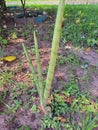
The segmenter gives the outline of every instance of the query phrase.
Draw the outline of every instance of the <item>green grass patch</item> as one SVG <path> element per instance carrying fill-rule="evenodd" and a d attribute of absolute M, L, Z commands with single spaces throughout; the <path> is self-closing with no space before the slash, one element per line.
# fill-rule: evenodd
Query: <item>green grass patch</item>
<path fill-rule="evenodd" d="M 26 0 L 26 2 L 48 2 L 48 0 Z M 6 2 L 22 2 L 19 0 L 6 0 Z M 53 2 L 57 2 L 59 0 L 53 0 Z"/>
<path fill-rule="evenodd" d="M 98 47 L 98 14 L 97 16 L 98 9 L 98 5 L 66 5 L 65 7 L 64 20 L 63 24 L 64 24 L 62 32 L 62 40 L 61 42 L 65 43 L 70 42 L 81 47 L 81 46 L 88 47 L 86 46 L 91 46 Z M 56 14 L 57 9 L 57 5 L 29 5 L 25 6 L 28 8 L 32 8 L 45 11 L 50 15 L 53 16 L 53 14 Z M 48 31 L 52 33 L 51 35 L 52 37 L 53 31 L 53 27 L 52 30 L 50 30 Z"/>
<path fill-rule="evenodd" d="M 64 43 L 69 42 L 67 41 L 74 43 L 75 45 L 86 46 L 98 46 L 98 17 L 97 13 L 98 9 L 98 5 L 77 5 L 73 6 L 66 6 L 65 10 L 65 14 L 64 18 L 65 18 L 64 24 L 65 26 L 63 28 L 63 34 L 62 39 Z"/>

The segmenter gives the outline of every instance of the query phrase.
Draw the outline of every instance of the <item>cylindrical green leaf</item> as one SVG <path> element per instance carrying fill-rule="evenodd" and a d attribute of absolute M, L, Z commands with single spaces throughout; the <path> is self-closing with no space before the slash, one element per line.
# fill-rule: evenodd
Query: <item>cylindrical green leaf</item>
<path fill-rule="evenodd" d="M 51 87 L 54 74 L 54 71 L 55 69 L 57 56 L 59 45 L 61 33 L 62 24 L 64 11 L 65 4 L 65 0 L 60 0 L 57 14 L 55 26 L 53 38 L 52 43 L 52 47 L 50 59 L 49 67 L 47 76 L 45 89 L 44 94 L 45 101 L 47 101 L 50 94 L 50 89 Z"/>
<path fill-rule="evenodd" d="M 37 64 L 38 78 L 39 90 L 39 94 L 41 99 L 39 100 L 42 100 L 43 96 L 44 88 L 42 78 L 42 74 L 40 61 L 40 57 L 39 52 L 37 39 L 35 31 L 34 33 L 34 41 L 35 45 L 36 57 Z"/>
<path fill-rule="evenodd" d="M 22 44 L 24 52 L 28 61 L 30 68 L 31 68 L 32 76 L 34 79 L 34 81 L 36 85 L 38 91 L 39 93 L 39 88 L 38 84 L 37 80 L 38 81 L 35 70 L 34 71 L 34 67 L 32 63 L 29 55 L 26 47 L 24 44 Z"/>

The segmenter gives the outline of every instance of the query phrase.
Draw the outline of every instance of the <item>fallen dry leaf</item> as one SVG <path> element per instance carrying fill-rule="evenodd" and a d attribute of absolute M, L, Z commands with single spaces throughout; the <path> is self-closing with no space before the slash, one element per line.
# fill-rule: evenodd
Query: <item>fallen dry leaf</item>
<path fill-rule="evenodd" d="M 3 58 L 4 61 L 11 62 L 15 60 L 16 60 L 16 56 L 7 56 Z"/>

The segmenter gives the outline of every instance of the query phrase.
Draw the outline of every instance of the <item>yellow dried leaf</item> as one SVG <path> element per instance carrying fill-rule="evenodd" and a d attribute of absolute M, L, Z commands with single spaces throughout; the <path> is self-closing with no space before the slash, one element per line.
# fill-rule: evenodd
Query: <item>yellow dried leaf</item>
<path fill-rule="evenodd" d="M 7 56 L 2 59 L 5 61 L 11 62 L 15 60 L 16 60 L 16 56 Z"/>

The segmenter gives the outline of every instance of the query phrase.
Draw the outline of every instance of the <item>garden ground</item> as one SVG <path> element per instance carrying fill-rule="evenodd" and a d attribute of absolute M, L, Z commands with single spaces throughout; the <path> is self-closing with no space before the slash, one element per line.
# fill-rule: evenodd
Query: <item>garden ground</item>
<path fill-rule="evenodd" d="M 0 80 L 1 78 L 0 86 L 1 84 L 0 92 L 1 96 L 0 109 L 0 130 L 38 130 L 42 129 L 49 130 L 63 130 L 67 129 L 72 130 L 77 130 L 82 127 L 85 130 L 91 125 L 90 123 L 96 116 L 98 112 L 98 43 L 98 39 L 97 20 L 91 18 L 87 22 L 87 12 L 84 11 L 82 6 L 79 7 L 75 6 L 76 12 L 73 10 L 74 6 L 67 7 L 66 15 L 63 25 L 63 32 L 62 37 L 60 42 L 60 46 L 58 54 L 56 69 L 52 86 L 51 93 L 51 100 L 49 105 L 51 109 L 49 115 L 44 117 L 43 113 L 41 111 L 39 103 L 39 98 L 33 81 L 29 65 L 23 51 L 22 44 L 23 42 L 27 46 L 32 62 L 36 70 L 36 64 L 34 44 L 33 37 L 33 31 L 36 29 L 39 47 L 43 76 L 43 80 L 45 80 L 47 72 L 49 62 L 51 47 L 52 38 L 55 20 L 56 12 L 56 7 L 51 11 L 50 5 L 46 11 L 47 13 L 47 17 L 46 21 L 40 24 L 36 24 L 33 18 L 27 18 L 25 26 L 24 18 L 19 19 L 7 18 L 7 22 L 0 25 L 1 31 L 1 35 L 3 39 L 7 39 L 8 42 L 4 49 L 4 56 L 12 55 L 16 56 L 16 60 L 12 62 L 4 61 L 0 60 Z M 96 118 L 94 124 L 95 126 L 98 122 L 98 118 Z M 82 119 L 87 123 L 83 123 L 80 118 L 82 115 Z M 88 5 L 85 9 L 91 9 Z M 92 35 L 91 30 L 93 28 L 94 33 Z M 86 27 L 88 25 L 89 29 L 87 32 Z M 86 120 L 86 115 L 90 119 Z M 90 39 L 88 41 L 85 37 Z M 7 28 L 4 27 L 6 24 Z M 30 9 L 31 10 L 35 11 L 36 10 Z M 84 22 L 86 24 L 83 26 Z M 98 128 L 92 130 L 97 130 Z M 90 15 L 93 16 L 93 14 Z M 77 28 L 80 27 L 80 29 Z"/>

